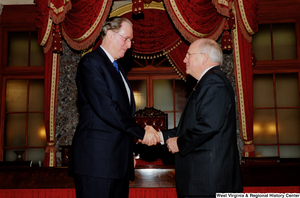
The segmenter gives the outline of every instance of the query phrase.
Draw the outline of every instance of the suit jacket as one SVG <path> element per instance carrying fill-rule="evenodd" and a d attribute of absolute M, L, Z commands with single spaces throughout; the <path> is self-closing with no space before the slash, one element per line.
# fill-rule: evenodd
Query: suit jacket
<path fill-rule="evenodd" d="M 143 139 L 145 132 L 143 128 L 137 125 L 134 119 L 135 105 L 133 93 L 130 88 L 131 102 L 129 102 L 128 96 L 122 79 L 101 47 L 98 47 L 97 49 L 87 54 L 80 60 L 77 71 L 76 79 L 76 83 L 78 91 L 78 107 L 80 115 L 78 124 L 72 142 L 72 153 L 69 166 L 69 170 L 74 173 L 79 174 L 96 177 L 116 179 L 123 178 L 128 170 L 130 179 L 134 178 L 133 155 L 133 138 Z M 120 71 L 123 75 L 129 87 L 130 86 L 124 72 L 120 66 Z"/>
<path fill-rule="evenodd" d="M 175 154 L 175 162 L 176 184 L 178 193 L 184 195 L 214 195 L 218 192 L 242 192 L 243 189 L 241 179 L 239 160 L 237 145 L 235 99 L 232 87 L 225 74 L 221 71 L 219 65 L 209 70 L 196 85 L 188 99 L 183 111 L 177 128 L 163 132 L 165 141 L 170 137 L 178 136 L 177 142 L 180 152 Z"/>

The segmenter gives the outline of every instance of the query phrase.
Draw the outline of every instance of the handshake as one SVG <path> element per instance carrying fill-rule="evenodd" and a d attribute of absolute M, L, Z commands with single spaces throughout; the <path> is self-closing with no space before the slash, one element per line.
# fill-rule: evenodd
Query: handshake
<path fill-rule="evenodd" d="M 149 146 L 155 145 L 158 143 L 167 144 L 168 151 L 174 154 L 175 153 L 179 152 L 179 147 L 178 149 L 177 141 L 178 137 L 174 137 L 170 138 L 165 142 L 164 141 L 162 133 L 155 130 L 152 126 L 146 125 L 144 129 L 145 129 L 145 134 L 143 140 L 139 140 L 138 142 Z"/>
<path fill-rule="evenodd" d="M 139 140 L 138 142 L 144 144 L 148 146 L 157 145 L 155 144 L 159 143 L 163 141 L 163 138 L 161 132 L 156 131 L 152 126 L 146 125 L 144 129 L 145 129 L 145 134 L 143 138 L 143 140 Z"/>

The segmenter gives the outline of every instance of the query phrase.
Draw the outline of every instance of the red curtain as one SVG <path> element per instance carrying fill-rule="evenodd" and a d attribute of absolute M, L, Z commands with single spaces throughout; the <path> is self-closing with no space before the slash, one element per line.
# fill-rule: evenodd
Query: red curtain
<path fill-rule="evenodd" d="M 236 85 L 238 100 L 238 105 L 240 121 L 241 138 L 244 142 L 243 152 L 243 156 L 248 157 L 254 157 L 255 155 L 254 151 L 253 136 L 253 74 L 252 72 L 253 60 L 252 43 L 251 45 L 252 37 L 251 37 L 258 29 L 258 4 L 257 0 L 250 1 L 242 0 L 234 0 L 234 5 L 235 23 L 237 27 L 232 31 L 233 38 L 234 44 L 234 59 L 235 63 Z"/>
<path fill-rule="evenodd" d="M 236 28 L 233 32 L 234 48 L 235 78 L 236 76 L 236 86 L 238 102 L 239 118 L 240 124 L 241 138 L 244 143 L 243 152 L 243 156 L 248 157 L 254 157 L 253 134 L 253 84 L 252 80 L 253 76 L 252 71 L 252 47 L 251 43 L 247 42 L 241 33 L 240 29 Z"/>
<path fill-rule="evenodd" d="M 37 17 L 36 24 L 38 31 L 38 43 L 42 46 L 43 46 L 45 54 L 50 49 L 53 39 L 52 33 L 53 23 L 52 19 L 50 17 L 50 13 L 48 5 L 48 0 L 38 0 L 40 1 L 35 1 L 35 2 L 37 6 Z"/>
<path fill-rule="evenodd" d="M 175 29 L 166 12 L 162 10 L 156 9 L 146 9 L 143 11 L 144 15 L 144 19 L 134 20 L 131 12 L 123 15 L 122 16 L 131 20 L 133 24 L 134 38 L 134 43 L 132 46 L 133 53 L 138 57 L 139 55 L 156 54 L 160 56 L 165 55 L 169 60 L 174 69 L 181 78 L 185 79 L 186 74 L 185 71 L 185 65 L 183 61 L 189 45 L 185 42 L 182 39 Z"/>
<path fill-rule="evenodd" d="M 48 167 L 52 167 L 56 166 L 56 156 L 55 135 L 55 117 L 55 113 L 54 109 L 56 109 L 56 94 L 57 94 L 56 90 L 58 79 L 58 70 L 55 69 L 60 67 L 59 66 L 59 55 L 57 54 L 53 54 L 51 48 L 45 55 L 45 70 L 44 89 L 45 95 L 44 93 L 45 102 L 44 106 L 45 112 L 45 128 L 47 140 L 47 144 L 44 161 L 43 166 Z"/>
<path fill-rule="evenodd" d="M 38 15 L 37 19 L 38 35 L 38 41 L 44 48 L 45 53 L 53 46 L 61 44 L 61 37 L 62 35 L 67 42 L 73 49 L 78 50 L 86 49 L 88 47 L 94 42 L 99 35 L 102 25 L 108 16 L 112 4 L 112 0 L 73 0 L 71 3 L 71 0 L 36 0 Z M 54 53 L 59 53 L 63 50 L 58 48 L 57 49 L 53 49 Z M 57 36 L 58 40 L 53 42 L 54 37 Z"/>
<path fill-rule="evenodd" d="M 66 15 L 65 19 L 62 24 L 62 34 L 67 43 L 75 50 L 82 50 L 87 48 L 94 43 L 94 42 L 99 35 L 101 30 L 101 28 L 107 17 L 110 11 L 112 3 L 112 0 L 72 0 L 72 8 Z"/>
<path fill-rule="evenodd" d="M 184 79 L 184 78 L 182 75 L 186 76 L 186 70 L 185 65 L 183 62 L 183 61 L 188 50 L 189 45 L 186 44 L 180 40 L 180 41 L 176 43 L 176 46 L 178 47 L 173 48 L 169 48 L 165 51 L 169 52 L 166 55 L 168 59 L 173 61 L 170 61 L 172 66 L 179 76 Z"/>
<path fill-rule="evenodd" d="M 217 40 L 223 31 L 226 18 L 221 14 L 226 14 L 229 18 L 229 11 L 231 4 L 231 0 L 223 0 L 221 4 L 216 0 L 196 0 L 192 1 L 186 0 L 164 0 L 165 7 L 174 24 L 184 38 L 191 43 L 198 38 L 202 37 L 211 38 Z"/>
<path fill-rule="evenodd" d="M 252 41 L 252 37 L 250 37 L 258 31 L 258 0 L 249 1 L 245 0 L 234 0 L 234 2 L 236 9 L 236 16 L 239 27 L 241 32 L 246 40 L 246 41 L 250 42 Z"/>

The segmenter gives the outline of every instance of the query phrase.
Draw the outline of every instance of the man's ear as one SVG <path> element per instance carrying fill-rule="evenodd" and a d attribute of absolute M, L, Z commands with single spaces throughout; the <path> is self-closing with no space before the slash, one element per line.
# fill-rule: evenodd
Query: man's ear
<path fill-rule="evenodd" d="M 113 40 L 115 35 L 113 31 L 111 30 L 107 30 L 106 36 L 110 42 L 111 41 Z"/>
<path fill-rule="evenodd" d="M 204 65 L 208 62 L 209 58 L 207 54 L 203 54 L 203 56 L 204 56 L 202 60 L 202 64 Z"/>

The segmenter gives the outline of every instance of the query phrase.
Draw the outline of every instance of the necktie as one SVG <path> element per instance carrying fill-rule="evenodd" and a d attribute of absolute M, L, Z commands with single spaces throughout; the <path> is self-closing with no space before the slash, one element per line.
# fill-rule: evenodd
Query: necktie
<path fill-rule="evenodd" d="M 114 61 L 113 64 L 119 74 L 119 69 L 117 61 Z"/>

